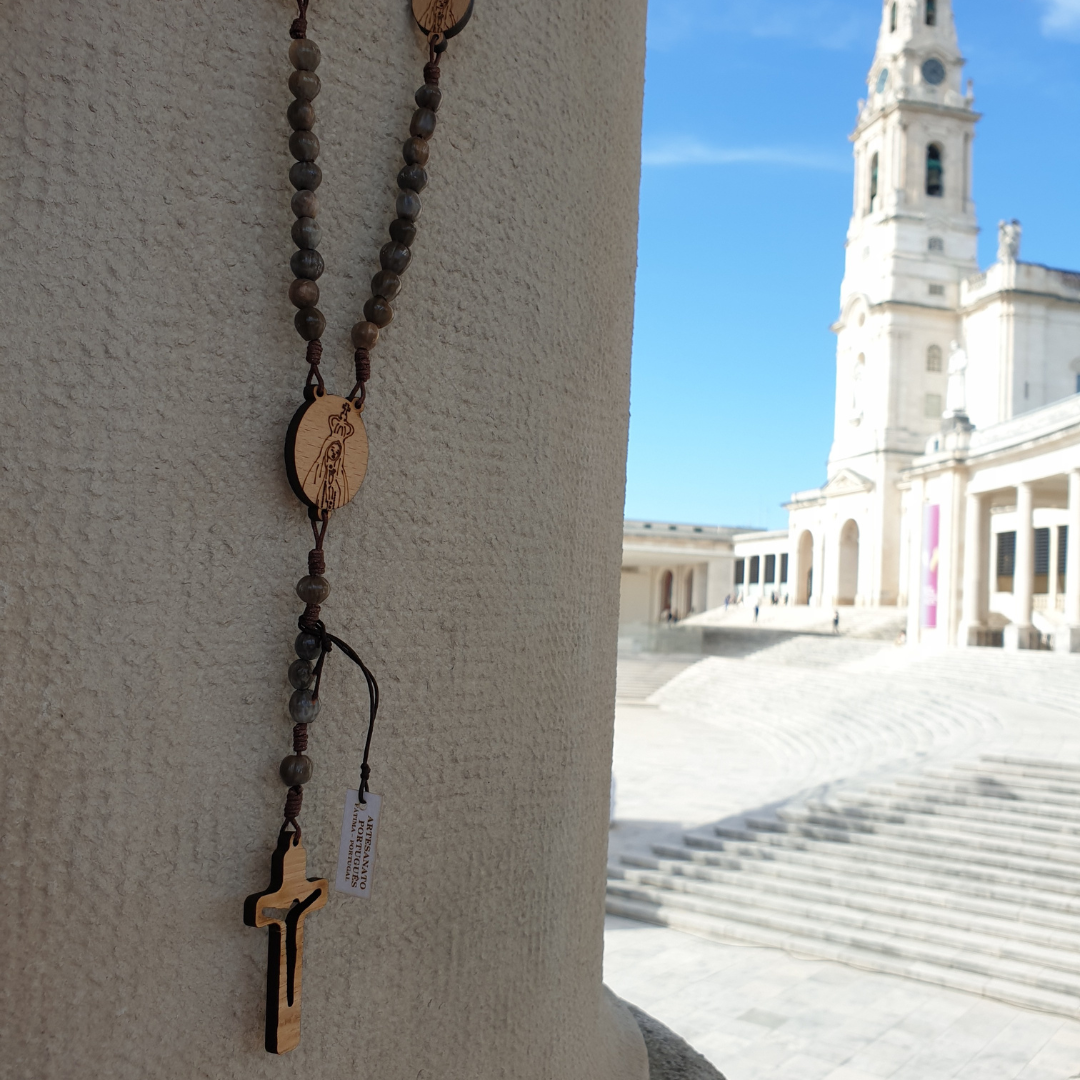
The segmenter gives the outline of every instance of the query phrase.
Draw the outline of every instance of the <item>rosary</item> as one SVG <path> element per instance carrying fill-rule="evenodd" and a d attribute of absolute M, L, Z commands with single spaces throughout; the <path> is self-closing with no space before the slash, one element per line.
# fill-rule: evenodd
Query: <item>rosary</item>
<path fill-rule="evenodd" d="M 284 820 L 272 858 L 269 888 L 246 899 L 243 919 L 248 926 L 269 927 L 265 1046 L 269 1053 L 283 1054 L 299 1045 L 304 919 L 327 904 L 329 880 L 308 878 L 299 819 L 304 787 L 312 778 L 312 760 L 307 756 L 308 728 L 320 713 L 320 687 L 326 659 L 335 647 L 361 668 L 369 694 L 368 724 L 358 788 L 346 798 L 336 888 L 352 896 L 369 896 L 380 797 L 369 792 L 369 755 L 379 700 L 377 680 L 350 646 L 327 630 L 319 615 L 329 594 L 323 546 L 331 514 L 353 499 L 366 474 L 369 447 L 362 418 L 372 350 L 394 314 L 391 304 L 402 288 L 401 276 L 410 264 L 421 206 L 419 194 L 427 184 L 426 166 L 441 99 L 439 62 L 450 38 L 462 29 L 472 13 L 473 0 L 411 0 L 413 16 L 428 39 L 429 54 L 403 154 L 405 165 L 397 175 L 396 217 L 389 226 L 391 240 L 380 249 L 380 270 L 371 281 L 372 296 L 363 307 L 364 319 L 352 327 L 356 383 L 345 398 L 328 393 L 320 369 L 325 318 L 317 306 L 324 261 L 317 249 L 321 238 L 317 189 L 321 182 L 313 101 L 322 88 L 316 72 L 322 55 L 316 43 L 307 38 L 307 0 L 297 0 L 298 15 L 291 27 L 289 88 L 294 98 L 287 110 L 293 165 L 288 176 L 294 188 L 292 237 L 297 247 L 289 263 L 295 278 L 288 295 L 297 310 L 293 325 L 307 344 L 304 402 L 290 422 L 285 445 L 286 472 L 292 489 L 307 508 L 315 543 L 308 557 L 308 574 L 297 583 L 296 593 L 305 606 L 287 679 L 293 689 L 288 708 L 293 724 L 293 753 L 282 760 L 278 774 L 288 789 L 284 807 Z"/>

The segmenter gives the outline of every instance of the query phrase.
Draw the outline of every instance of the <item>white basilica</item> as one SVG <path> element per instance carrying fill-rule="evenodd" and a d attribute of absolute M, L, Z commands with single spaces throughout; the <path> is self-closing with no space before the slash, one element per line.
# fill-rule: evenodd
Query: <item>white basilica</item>
<path fill-rule="evenodd" d="M 1019 223 L 1000 224 L 998 262 L 981 273 L 976 252 L 978 225 L 971 190 L 976 123 L 972 89 L 965 82 L 950 0 L 887 0 L 865 100 L 853 135 L 855 182 L 839 317 L 834 438 L 824 486 L 791 496 L 788 531 L 764 534 L 720 530 L 694 558 L 645 556 L 644 523 L 628 524 L 624 556 L 624 608 L 630 600 L 629 620 L 681 616 L 737 598 L 759 597 L 804 605 L 907 607 L 908 641 L 1035 647 L 1052 639 L 1058 648 L 1080 650 L 1080 274 L 1022 262 Z M 703 544 L 701 530 L 683 543 Z"/>

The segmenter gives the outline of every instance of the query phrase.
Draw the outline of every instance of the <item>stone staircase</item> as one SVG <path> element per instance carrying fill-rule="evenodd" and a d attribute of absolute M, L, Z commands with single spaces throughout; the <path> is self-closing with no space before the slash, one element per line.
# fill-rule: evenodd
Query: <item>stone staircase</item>
<path fill-rule="evenodd" d="M 701 657 L 666 657 L 651 655 L 636 656 L 620 656 L 618 660 L 616 698 L 617 704 L 644 705 L 652 694 L 687 668 L 699 661 Z"/>
<path fill-rule="evenodd" d="M 1080 766 L 1004 755 L 986 755 L 978 759 L 783 807 L 772 816 L 750 817 L 683 835 L 681 843 L 654 845 L 649 854 L 626 854 L 608 871 L 607 912 L 730 942 L 779 948 L 798 955 L 843 962 L 866 969 L 900 975 L 1055 1014 L 1080 1018 Z"/>

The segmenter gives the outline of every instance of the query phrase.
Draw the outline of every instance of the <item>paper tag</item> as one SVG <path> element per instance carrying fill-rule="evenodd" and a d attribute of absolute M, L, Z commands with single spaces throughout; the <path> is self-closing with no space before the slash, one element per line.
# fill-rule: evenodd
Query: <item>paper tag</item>
<path fill-rule="evenodd" d="M 360 803 L 358 791 L 350 790 L 346 793 L 341 835 L 337 875 L 335 885 L 337 890 L 355 897 L 369 897 L 371 893 L 381 796 L 366 792 L 365 803 Z"/>

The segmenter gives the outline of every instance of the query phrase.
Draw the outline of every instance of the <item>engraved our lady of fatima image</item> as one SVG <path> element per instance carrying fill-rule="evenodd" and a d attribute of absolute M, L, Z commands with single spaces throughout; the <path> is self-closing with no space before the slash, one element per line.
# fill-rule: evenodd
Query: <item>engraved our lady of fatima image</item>
<path fill-rule="evenodd" d="M 308 491 L 316 490 L 314 501 L 321 510 L 333 510 L 345 505 L 351 498 L 348 476 L 345 467 L 345 443 L 357 430 L 347 419 L 352 404 L 346 402 L 339 415 L 330 415 L 328 419 L 329 433 L 324 440 L 318 456 L 309 470 L 303 486 Z"/>
<path fill-rule="evenodd" d="M 454 10 L 453 0 L 430 0 L 422 15 L 418 17 L 418 22 L 431 33 L 445 33 L 457 23 L 458 17 Z"/>

